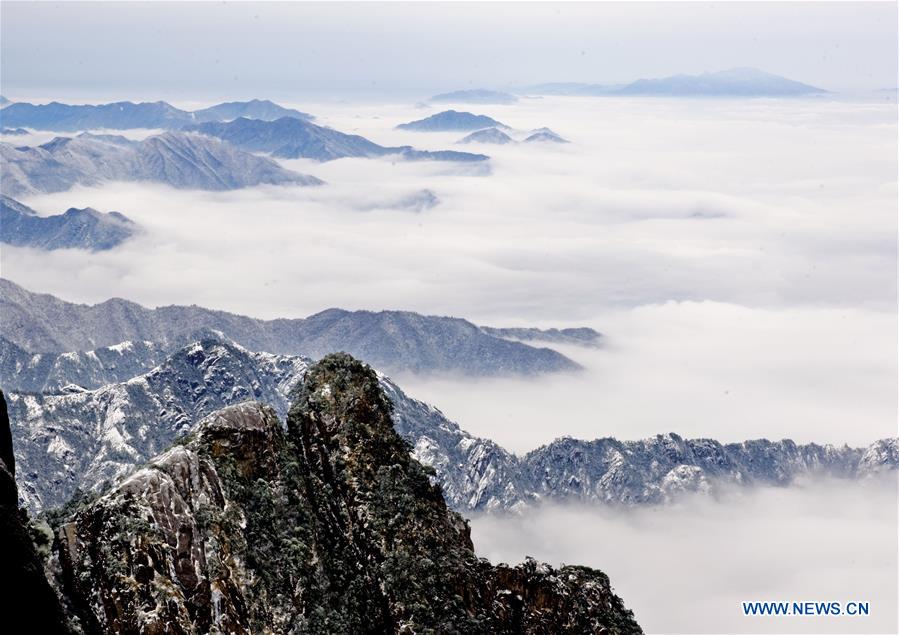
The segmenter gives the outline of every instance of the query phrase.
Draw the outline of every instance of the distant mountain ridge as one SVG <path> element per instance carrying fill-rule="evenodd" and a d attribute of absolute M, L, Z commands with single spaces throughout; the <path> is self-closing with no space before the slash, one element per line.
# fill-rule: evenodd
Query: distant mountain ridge
<path fill-rule="evenodd" d="M 484 89 L 466 89 L 443 93 L 432 96 L 429 101 L 437 103 L 459 103 L 482 104 L 503 104 L 505 105 L 517 103 L 518 99 L 515 95 L 506 92 Z"/>
<path fill-rule="evenodd" d="M 508 128 L 508 126 L 485 115 L 476 115 L 472 113 L 448 110 L 430 116 L 423 119 L 397 125 L 396 129 L 426 132 L 449 131 L 470 131 L 488 128 Z"/>
<path fill-rule="evenodd" d="M 716 72 L 708 72 L 697 75 L 680 74 L 656 79 L 640 79 L 627 84 L 608 85 L 572 82 L 539 84 L 521 88 L 522 92 L 536 94 L 582 96 L 667 96 L 774 97 L 813 95 L 828 92 L 823 89 L 752 68 L 745 67 Z"/>
<path fill-rule="evenodd" d="M 422 315 L 403 311 L 352 311 L 329 309 L 303 319 L 262 320 L 194 306 L 172 306 L 149 309 L 121 299 L 114 299 L 92 306 L 69 303 L 50 295 L 32 293 L 5 279 L 0 279 L 0 314 L 4 327 L 3 337 L 31 353 L 84 351 L 128 341 L 153 341 L 168 349 L 182 344 L 185 336 L 201 329 L 217 331 L 249 349 L 284 354 L 300 354 L 315 358 L 340 349 L 355 355 L 377 368 L 390 372 L 461 372 L 473 375 L 529 374 L 578 370 L 580 366 L 554 349 L 540 348 L 498 337 L 463 319 Z"/>
<path fill-rule="evenodd" d="M 222 121 L 244 116 L 260 119 L 274 119 L 284 117 L 294 117 L 305 120 L 313 118 L 309 114 L 280 106 L 270 101 L 255 99 L 247 102 L 229 102 L 191 112 L 179 109 L 163 101 L 134 103 L 127 101 L 95 105 L 73 105 L 57 102 L 37 105 L 23 102 L 11 104 L 3 108 L 0 120 L 4 126 L 70 132 L 94 129 L 156 129 L 177 130 L 187 125 L 209 121 Z"/>
<path fill-rule="evenodd" d="M 426 151 L 416 150 L 410 146 L 388 147 L 379 145 L 359 135 L 351 135 L 295 118 L 283 118 L 272 121 L 239 118 L 227 123 L 208 123 L 185 127 L 186 130 L 215 137 L 248 151 L 269 153 L 274 157 L 291 159 L 298 158 L 308 158 L 320 161 L 327 161 L 349 157 L 362 157 L 369 158 L 395 155 L 406 160 L 484 161 L 490 158 L 484 155 L 452 151 Z"/>
<path fill-rule="evenodd" d="M 111 181 L 156 182 L 183 189 L 228 190 L 265 184 L 278 185 L 317 185 L 322 183 L 319 179 L 285 169 L 272 160 L 245 152 L 219 140 L 199 135 L 179 132 L 167 132 L 138 142 L 112 135 L 80 135 L 76 137 L 58 137 L 38 147 L 16 146 L 0 142 L 0 167 L 3 192 L 12 197 L 64 191 L 76 185 L 92 186 Z"/>
<path fill-rule="evenodd" d="M 516 142 L 506 133 L 496 128 L 485 128 L 471 133 L 458 141 L 459 144 L 477 143 L 498 144 L 505 145 Z"/>
<path fill-rule="evenodd" d="M 379 375 L 380 386 L 394 406 L 394 428 L 410 444 L 413 457 L 434 469 L 449 507 L 464 511 L 514 510 L 548 501 L 617 505 L 663 504 L 689 492 L 713 494 L 723 487 L 760 485 L 785 486 L 804 476 L 826 476 L 848 479 L 866 479 L 899 469 L 899 439 L 883 439 L 864 449 L 763 440 L 725 444 L 709 439 L 686 440 L 675 434 L 666 434 L 639 441 L 559 439 L 518 458 L 490 440 L 471 436 L 433 407 L 409 397 L 387 377 Z M 31 510 L 62 504 L 77 488 L 94 489 L 123 476 L 178 437 L 192 432 L 201 418 L 217 409 L 249 400 L 265 402 L 283 417 L 295 386 L 303 379 L 311 361 L 300 357 L 251 352 L 224 340 L 206 339 L 175 351 L 150 371 L 92 390 L 70 388 L 55 394 L 9 391 L 8 398 L 21 495 Z M 95 367 L 86 356 L 78 356 L 62 370 L 74 378 L 83 377 Z M 117 363 L 136 369 L 141 365 L 126 358 L 140 358 L 141 350 L 136 345 L 119 345 Z M 7 388 L 21 380 L 4 366 L 1 380 Z"/>
<path fill-rule="evenodd" d="M 102 213 L 90 208 L 79 209 L 71 208 L 62 214 L 43 217 L 37 215 L 35 211 L 3 194 L 0 198 L 0 242 L 12 245 L 30 247 L 48 250 L 77 248 L 95 251 L 107 250 L 116 247 L 138 231 L 138 226 L 125 216 L 117 212 Z"/>

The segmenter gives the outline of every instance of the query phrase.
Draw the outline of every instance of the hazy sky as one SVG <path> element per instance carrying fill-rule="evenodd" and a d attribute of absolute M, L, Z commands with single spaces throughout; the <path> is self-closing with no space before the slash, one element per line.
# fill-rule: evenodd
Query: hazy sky
<path fill-rule="evenodd" d="M 611 3 L 595 4 L 527 3 L 393 3 L 36 3 L 2 2 L 2 89 L 10 98 L 126 98 L 192 100 L 262 96 L 284 99 L 310 94 L 333 97 L 394 93 L 426 96 L 432 92 L 471 86 L 499 87 L 545 81 L 623 82 L 642 77 L 752 66 L 834 90 L 860 90 L 896 87 L 897 3 Z"/>

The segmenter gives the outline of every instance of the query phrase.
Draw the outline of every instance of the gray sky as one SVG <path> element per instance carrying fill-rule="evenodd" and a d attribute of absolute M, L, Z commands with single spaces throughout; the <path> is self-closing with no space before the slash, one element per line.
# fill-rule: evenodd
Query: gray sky
<path fill-rule="evenodd" d="M 606 3 L 602 4 L 372 3 L 34 3 L 2 2 L 2 91 L 11 98 L 161 98 L 186 101 L 259 96 L 286 99 L 296 96 L 348 97 L 396 95 L 424 97 L 434 92 L 472 86 L 497 87 L 547 81 L 625 82 L 638 78 L 751 66 L 834 90 L 862 90 L 897 86 L 897 3 Z"/>

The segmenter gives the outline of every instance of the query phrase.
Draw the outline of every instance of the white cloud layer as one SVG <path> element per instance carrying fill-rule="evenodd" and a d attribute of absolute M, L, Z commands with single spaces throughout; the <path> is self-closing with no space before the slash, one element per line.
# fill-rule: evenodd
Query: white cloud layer
<path fill-rule="evenodd" d="M 647 633 L 895 633 L 897 628 L 897 550 L 896 479 L 881 483 L 812 482 L 788 489 L 740 490 L 719 503 L 697 496 L 670 507 L 642 508 L 623 512 L 581 507 L 552 506 L 528 512 L 522 517 L 483 516 L 472 519 L 472 536 L 477 553 L 494 561 L 518 562 L 528 555 L 555 565 L 565 563 L 590 565 L 608 574 L 614 587 Z M 743 617 L 741 601 L 834 602 L 869 601 L 871 613 L 865 617 L 839 616 Z"/>
<path fill-rule="evenodd" d="M 4 247 L 0 259 L 4 275 L 29 288 L 88 303 L 118 296 L 149 304 L 192 303 L 268 318 L 302 316 L 330 307 L 407 310 L 461 316 L 485 325 L 593 326 L 606 334 L 607 347 L 599 352 L 570 351 L 588 367 L 586 375 L 550 377 L 538 383 L 403 380 L 413 393 L 434 402 L 469 429 L 522 452 L 559 435 L 641 437 L 667 431 L 735 440 L 761 436 L 859 444 L 896 433 L 896 266 L 897 128 L 894 104 L 822 98 L 789 100 L 531 99 L 517 105 L 475 108 L 515 127 L 515 136 L 545 124 L 574 142 L 568 145 L 453 146 L 463 133 L 418 133 L 394 130 L 396 124 L 434 112 L 412 106 L 291 104 L 319 115 L 322 123 L 384 143 L 485 151 L 493 157 L 486 177 L 479 166 L 349 159 L 320 164 L 302 159 L 284 163 L 328 181 L 320 188 L 262 188 L 222 193 L 179 191 L 159 186 L 116 184 L 30 198 L 25 201 L 46 214 L 87 205 L 125 213 L 145 227 L 145 234 L 109 253 L 46 252 Z M 395 202 L 427 187 L 441 204 L 421 213 L 393 208 Z"/>
<path fill-rule="evenodd" d="M 894 313 L 842 308 L 755 309 L 728 304 L 687 302 L 652 305 L 605 313 L 597 323 L 608 335 L 605 345 L 597 350 L 555 346 L 586 367 L 585 372 L 530 379 L 486 379 L 398 377 L 398 381 L 410 394 L 436 405 L 470 432 L 493 439 L 508 449 L 523 453 L 563 435 L 586 439 L 610 436 L 622 439 L 637 439 L 671 431 L 688 438 L 707 437 L 730 443 L 761 437 L 808 442 L 865 445 L 876 439 L 896 435 L 897 321 Z"/>
<path fill-rule="evenodd" d="M 857 306 L 893 309 L 896 297 L 896 105 L 820 100 L 693 101 L 539 99 L 511 107 L 480 109 L 521 130 L 547 125 L 575 142 L 570 145 L 467 148 L 491 153 L 492 175 L 478 176 L 479 168 L 441 163 L 392 163 L 388 160 L 286 161 L 289 165 L 327 180 L 322 188 L 262 188 L 231 193 L 181 192 L 162 187 L 114 184 L 25 200 L 44 214 L 82 205 L 119 210 L 143 224 L 149 233 L 118 250 L 91 256 L 3 248 L 3 274 L 28 286 L 85 301 L 119 295 L 152 304 L 188 301 L 266 317 L 302 315 L 330 306 L 407 309 L 464 316 L 487 322 L 574 323 L 595 318 L 604 308 L 681 300 L 712 300 L 752 306 Z M 324 123 L 389 144 L 408 143 L 427 148 L 449 148 L 463 134 L 424 134 L 393 130 L 395 124 L 430 112 L 409 107 L 347 105 L 322 111 Z M 391 209 L 370 209 L 371 201 L 387 201 L 424 189 L 435 191 L 442 204 L 422 215 Z"/>

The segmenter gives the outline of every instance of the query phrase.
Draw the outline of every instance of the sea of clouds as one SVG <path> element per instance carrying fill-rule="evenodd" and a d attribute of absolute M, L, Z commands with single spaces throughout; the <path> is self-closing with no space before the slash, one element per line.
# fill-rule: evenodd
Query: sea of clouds
<path fill-rule="evenodd" d="M 2 275 L 30 289 L 89 304 L 118 295 L 147 305 L 196 304 L 265 318 L 301 317 L 335 305 L 350 309 L 400 309 L 462 317 L 490 326 L 591 326 L 604 333 L 601 349 L 560 348 L 585 366 L 584 372 L 535 379 L 399 376 L 403 389 L 436 405 L 472 433 L 492 438 L 514 452 L 525 452 L 559 436 L 641 438 L 664 432 L 734 441 L 762 437 L 861 445 L 896 434 L 897 125 L 895 103 L 824 98 L 788 100 L 526 99 L 514 106 L 471 107 L 510 125 L 515 138 L 546 125 L 573 142 L 566 145 L 455 146 L 464 133 L 425 134 L 394 130 L 396 124 L 436 112 L 422 105 L 288 104 L 318 115 L 318 122 L 389 145 L 480 151 L 492 156 L 488 165 L 348 159 L 322 164 L 301 159 L 282 163 L 327 181 L 316 188 L 263 187 L 233 192 L 196 192 L 143 184 L 112 184 L 23 199 L 41 214 L 56 214 L 72 206 L 121 211 L 142 225 L 142 233 L 113 252 L 41 251 L 3 246 Z M 725 501 L 689 500 L 673 507 L 616 512 L 579 508 L 542 508 L 518 517 L 476 518 L 472 525 L 479 552 L 495 559 L 520 560 L 524 555 L 601 567 L 650 632 L 862 632 L 895 631 L 896 491 L 829 483 L 737 494 Z M 877 611 L 866 621 L 753 621 L 739 615 L 740 600 L 870 600 Z M 426 189 L 440 204 L 418 212 L 403 205 Z M 49 138 L 8 138 L 17 145 Z"/>
<path fill-rule="evenodd" d="M 732 440 L 761 436 L 859 444 L 896 433 L 896 103 L 838 99 L 712 100 L 532 98 L 513 106 L 472 107 L 509 125 L 518 140 L 535 127 L 548 126 L 573 142 L 563 145 L 456 146 L 463 133 L 419 133 L 396 130 L 395 125 L 436 111 L 424 105 L 291 104 L 317 115 L 319 123 L 390 145 L 480 151 L 491 155 L 490 165 L 346 159 L 322 164 L 307 160 L 282 161 L 290 167 L 323 178 L 327 185 L 311 188 L 262 187 L 232 192 L 183 191 L 147 184 L 113 184 L 24 199 L 42 214 L 59 213 L 72 206 L 121 211 L 141 224 L 143 233 L 116 250 L 91 254 L 76 250 L 47 252 L 5 246 L 0 257 L 4 276 L 32 289 L 87 303 L 120 296 L 149 305 L 196 304 L 267 318 L 304 316 L 332 306 L 354 309 L 400 309 L 463 317 L 492 326 L 592 326 L 605 334 L 602 350 L 565 349 L 588 371 L 533 380 L 399 377 L 411 393 L 435 403 L 471 431 L 494 438 L 515 451 L 527 451 L 560 435 L 638 438 L 667 431 Z M 428 190 L 440 200 L 435 207 L 418 211 L 405 205 Z M 153 131 L 130 131 L 136 139 Z"/>
<path fill-rule="evenodd" d="M 615 589 L 647 633 L 896 633 L 897 619 L 897 481 L 893 475 L 884 480 L 856 484 L 838 481 L 810 481 L 787 488 L 738 489 L 715 501 L 697 494 L 670 506 L 617 510 L 580 506 L 546 506 L 521 516 L 478 516 L 471 520 L 472 536 L 478 554 L 491 560 L 516 563 L 528 555 L 557 566 L 565 563 L 592 566 L 608 574 Z M 869 602 L 870 612 L 867 616 L 743 616 L 743 601 L 809 602 Z"/>

